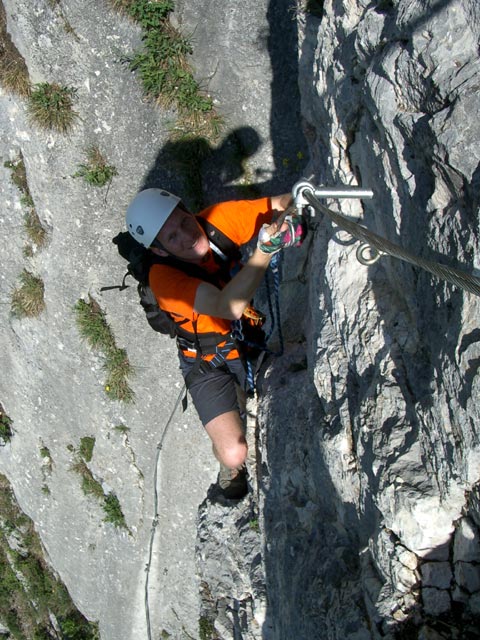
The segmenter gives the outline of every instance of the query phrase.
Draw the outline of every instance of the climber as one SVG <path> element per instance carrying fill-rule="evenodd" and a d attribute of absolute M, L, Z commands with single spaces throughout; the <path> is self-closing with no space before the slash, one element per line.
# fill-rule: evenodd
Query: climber
<path fill-rule="evenodd" d="M 242 318 L 274 254 L 282 248 L 301 245 L 306 230 L 300 217 L 287 211 L 292 201 L 290 194 L 248 201 L 232 201 L 213 205 L 195 215 L 189 212 L 178 197 L 161 189 L 150 188 L 138 193 L 129 205 L 126 216 L 127 228 L 131 236 L 154 254 L 149 274 L 149 284 L 161 308 L 178 323 L 177 343 L 181 370 L 194 405 L 212 443 L 214 453 L 220 463 L 219 484 L 227 498 L 242 498 L 247 492 L 246 458 L 247 445 L 237 402 L 237 386 L 246 391 L 247 378 L 241 354 L 231 336 L 231 323 Z M 240 270 L 238 247 L 259 235 L 257 247 Z M 228 260 L 224 242 L 230 243 L 238 253 L 236 261 Z M 223 242 L 216 242 L 215 237 L 223 238 Z M 234 267 L 238 272 L 231 276 Z"/>

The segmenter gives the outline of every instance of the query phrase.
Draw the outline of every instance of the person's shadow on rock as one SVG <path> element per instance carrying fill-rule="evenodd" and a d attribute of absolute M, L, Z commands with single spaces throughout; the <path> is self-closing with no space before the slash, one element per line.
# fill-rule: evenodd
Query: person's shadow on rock
<path fill-rule="evenodd" d="M 259 168 L 253 170 L 248 167 L 248 160 L 255 154 L 262 144 L 261 138 L 252 127 L 244 126 L 231 131 L 218 146 L 214 146 L 202 136 L 169 141 L 161 148 L 152 167 L 145 178 L 141 190 L 154 187 L 166 189 L 181 196 L 188 208 L 195 212 L 215 202 L 231 200 L 248 199 L 274 194 L 278 190 L 269 181 L 261 182 L 261 175 L 267 172 Z"/>

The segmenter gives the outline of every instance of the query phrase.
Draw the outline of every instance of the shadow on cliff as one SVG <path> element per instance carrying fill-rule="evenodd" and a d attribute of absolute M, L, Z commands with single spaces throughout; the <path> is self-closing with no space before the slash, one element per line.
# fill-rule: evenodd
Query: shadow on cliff
<path fill-rule="evenodd" d="M 271 359 L 267 375 L 260 374 L 258 382 L 260 394 L 269 397 L 268 406 L 262 405 L 258 416 L 263 440 L 258 455 L 260 466 L 259 472 L 265 496 L 263 515 L 265 542 L 264 557 L 268 603 L 262 637 L 305 640 L 313 638 L 342 637 L 356 637 L 367 630 L 366 616 L 360 584 L 359 552 L 361 547 L 358 518 L 353 498 L 356 483 L 355 472 L 351 471 L 352 487 L 351 500 L 340 496 L 335 485 L 341 479 L 332 477 L 332 469 L 337 463 L 326 458 L 323 441 L 330 436 L 330 428 L 311 376 L 302 364 L 305 358 L 304 345 L 290 345 L 281 359 Z M 327 630 L 333 628 L 336 634 L 329 636 Z M 365 508 L 375 510 L 371 503 Z"/>

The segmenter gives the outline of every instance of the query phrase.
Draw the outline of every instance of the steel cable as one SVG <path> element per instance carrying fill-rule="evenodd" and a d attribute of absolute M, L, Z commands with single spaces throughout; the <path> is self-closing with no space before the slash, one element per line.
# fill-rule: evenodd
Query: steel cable
<path fill-rule="evenodd" d="M 159 517 L 158 508 L 159 503 L 157 486 L 158 482 L 158 472 L 160 455 L 167 432 L 186 389 L 184 384 L 177 399 L 174 407 L 166 424 L 159 442 L 157 448 L 155 463 L 153 485 L 154 483 L 154 515 L 152 523 L 149 546 L 148 559 L 146 566 L 145 591 L 145 608 L 148 640 L 152 640 L 149 601 L 149 577 L 152 561 L 153 547 L 155 535 Z"/>
<path fill-rule="evenodd" d="M 387 254 L 419 267 L 475 295 L 480 296 L 480 278 L 458 269 L 416 256 L 408 251 L 371 231 L 343 215 L 332 211 L 321 203 L 310 191 L 304 190 L 303 195 L 310 205 L 333 220 L 336 224 L 356 238 L 363 241 L 380 253 Z"/>

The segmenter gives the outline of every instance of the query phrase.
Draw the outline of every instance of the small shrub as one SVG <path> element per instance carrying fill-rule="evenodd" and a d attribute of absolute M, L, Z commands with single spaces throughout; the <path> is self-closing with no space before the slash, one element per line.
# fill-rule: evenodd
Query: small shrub
<path fill-rule="evenodd" d="M 3 5 L 0 1 L 0 83 L 8 92 L 19 95 L 21 97 L 26 97 L 30 94 L 31 86 L 27 67 L 23 58 L 12 41 L 7 29 L 5 9 Z"/>
<path fill-rule="evenodd" d="M 85 495 L 92 495 L 98 498 L 104 498 L 104 492 L 101 483 L 94 478 L 92 473 L 86 464 L 84 460 L 77 460 L 72 467 L 72 470 L 78 473 L 82 479 L 82 490 Z"/>
<path fill-rule="evenodd" d="M 79 165 L 79 169 L 74 175 L 74 177 L 81 177 L 90 185 L 98 187 L 102 187 L 112 180 L 118 173 L 115 167 L 107 164 L 104 157 L 96 146 L 92 146 L 87 151 L 87 163 Z"/>
<path fill-rule="evenodd" d="M 125 349 L 116 348 L 106 354 L 104 368 L 107 373 L 107 379 L 105 383 L 105 391 L 110 398 L 128 403 L 134 402 L 134 393 L 127 381 L 134 373 L 134 368 L 130 363 Z"/>
<path fill-rule="evenodd" d="M 256 532 L 259 532 L 260 528 L 259 523 L 257 518 L 254 518 L 250 520 L 249 525 L 250 529 L 251 529 Z"/>
<path fill-rule="evenodd" d="M 9 417 L 4 411 L 3 407 L 0 403 L 0 444 L 5 444 L 10 441 L 13 435 L 12 425 L 12 421 Z"/>
<path fill-rule="evenodd" d="M 24 228 L 28 238 L 37 248 L 41 248 L 46 243 L 47 237 L 47 233 L 42 225 L 36 212 L 34 202 L 29 189 L 24 161 L 21 152 L 19 156 L 15 161 L 8 161 L 4 163 L 5 167 L 11 170 L 11 180 L 16 186 L 22 194 L 20 201 L 22 205 L 27 211 L 24 217 Z M 31 245 L 24 246 L 24 254 L 29 257 L 34 254 Z"/>
<path fill-rule="evenodd" d="M 212 140 L 216 140 L 224 122 L 215 112 L 212 99 L 199 86 L 187 61 L 187 57 L 192 54 L 192 47 L 189 41 L 169 23 L 169 14 L 174 10 L 174 3 L 170 0 L 161 0 L 154 2 L 147 0 L 111 0 L 112 6 L 133 18 L 143 29 L 143 49 L 132 56 L 129 67 L 139 74 L 146 95 L 165 108 L 176 107 L 178 111 L 178 122 L 176 128 L 180 135 L 202 135 Z"/>
<path fill-rule="evenodd" d="M 60 619 L 59 622 L 64 640 L 99 640 L 100 638 L 97 624 L 87 622 L 81 615 L 72 612 L 68 618 Z"/>
<path fill-rule="evenodd" d="M 122 424 L 114 426 L 114 430 L 115 430 L 120 433 L 125 434 L 127 434 L 130 430 L 130 428 L 125 425 Z"/>
<path fill-rule="evenodd" d="M 156 2 L 152 2 L 149 0 L 135 0 L 128 3 L 127 10 L 130 16 L 140 23 L 143 29 L 158 29 L 164 26 L 164 21 L 173 10 L 174 8 L 174 4 L 173 0 L 157 0 Z"/>
<path fill-rule="evenodd" d="M 31 520 L 20 511 L 7 477 L 0 475 L 0 620 L 8 627 L 11 637 L 20 640 L 27 638 L 34 640 L 51 640 L 51 618 L 54 614 L 61 626 L 64 620 L 78 620 L 78 628 L 83 627 L 83 635 L 61 635 L 66 640 L 99 640 L 98 625 L 89 622 L 76 610 L 64 585 L 56 579 L 45 560 L 42 545 Z M 12 530 L 17 532 L 21 553 L 11 550 L 5 538 Z"/>
<path fill-rule="evenodd" d="M 11 170 L 11 180 L 24 195 L 29 193 L 28 185 L 25 166 L 21 153 L 16 160 L 12 161 L 4 161 L 4 167 Z"/>
<path fill-rule="evenodd" d="M 44 480 L 46 475 L 51 473 L 53 468 L 53 459 L 50 452 L 49 448 L 44 445 L 40 447 L 40 454 L 43 460 L 42 468 L 43 466 Z"/>
<path fill-rule="evenodd" d="M 101 352 L 105 358 L 104 367 L 107 373 L 107 379 L 104 387 L 107 394 L 110 398 L 128 403 L 134 402 L 134 393 L 126 380 L 134 374 L 134 370 L 128 359 L 126 351 L 117 347 L 113 334 L 106 321 L 105 314 L 94 300 L 90 298 L 89 302 L 79 299 L 75 306 L 77 324 L 82 336 L 92 348 Z"/>
<path fill-rule="evenodd" d="M 42 446 L 40 449 L 40 454 L 42 457 L 43 458 L 51 458 L 50 450 L 46 446 Z"/>
<path fill-rule="evenodd" d="M 92 458 L 95 441 L 95 437 L 88 436 L 81 438 L 80 443 L 79 453 L 81 457 L 86 461 L 84 462 L 90 462 Z"/>
<path fill-rule="evenodd" d="M 116 495 L 110 492 L 105 498 L 103 508 L 106 514 L 104 521 L 111 523 L 115 526 L 121 528 L 126 528 L 125 518 L 121 509 L 120 503 Z"/>
<path fill-rule="evenodd" d="M 56 83 L 46 83 L 40 83 L 35 85 L 28 100 L 28 111 L 32 121 L 44 129 L 51 130 L 55 130 L 61 133 L 65 133 L 70 130 L 78 117 L 78 115 L 73 109 L 73 99 L 76 93 L 76 89 L 71 87 L 62 86 Z"/>
<path fill-rule="evenodd" d="M 76 319 L 81 335 L 93 349 L 107 352 L 114 349 L 114 337 L 106 321 L 105 316 L 100 307 L 91 297 L 88 302 L 82 299 L 78 300 L 75 306 Z"/>
<path fill-rule="evenodd" d="M 24 269 L 20 276 L 21 286 L 13 291 L 11 301 L 11 309 L 14 316 L 18 318 L 38 316 L 45 308 L 44 295 L 44 285 L 42 279 L 36 276 Z"/>
<path fill-rule="evenodd" d="M 45 245 L 47 238 L 47 233 L 41 223 L 36 211 L 32 208 L 24 215 L 24 228 L 29 239 L 36 247 L 40 248 Z"/>
<path fill-rule="evenodd" d="M 212 640 L 214 632 L 214 626 L 213 622 L 206 617 L 202 616 L 199 620 L 199 634 L 200 640 Z"/>
<path fill-rule="evenodd" d="M 118 499 L 116 495 L 112 493 L 105 495 L 102 485 L 99 481 L 95 479 L 91 471 L 87 465 L 84 459 L 77 459 L 72 466 L 72 470 L 79 474 L 82 480 L 82 490 L 85 495 L 91 495 L 98 499 L 102 504 L 102 508 L 106 515 L 103 521 L 109 522 L 120 528 L 127 528 L 122 510 Z"/>

